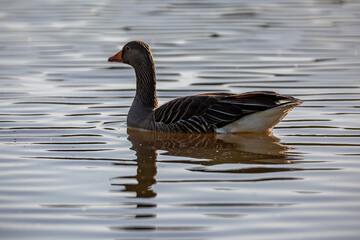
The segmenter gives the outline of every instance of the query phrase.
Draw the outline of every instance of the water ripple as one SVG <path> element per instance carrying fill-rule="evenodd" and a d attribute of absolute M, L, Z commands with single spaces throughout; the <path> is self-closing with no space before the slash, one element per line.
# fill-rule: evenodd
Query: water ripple
<path fill-rule="evenodd" d="M 91 239 L 295 239 L 300 237 L 306 239 L 354 239 L 358 236 L 359 206 L 359 96 L 359 18 L 360 6 L 356 0 L 342 1 L 323 0 L 285 1 L 272 0 L 244 1 L 227 0 L 220 2 L 211 0 L 186 2 L 182 0 L 141 2 L 137 1 L 28 1 L 2 1 L 0 13 L 1 24 L 0 53 L 0 232 L 3 239 Z M 126 128 L 126 117 L 135 92 L 135 76 L 130 66 L 108 63 L 107 59 L 130 40 L 143 40 L 151 46 L 157 68 L 159 103 L 178 97 L 215 91 L 236 92 L 271 90 L 301 98 L 305 102 L 289 114 L 274 130 L 275 136 L 241 134 L 235 135 L 193 135 L 145 133 Z"/>

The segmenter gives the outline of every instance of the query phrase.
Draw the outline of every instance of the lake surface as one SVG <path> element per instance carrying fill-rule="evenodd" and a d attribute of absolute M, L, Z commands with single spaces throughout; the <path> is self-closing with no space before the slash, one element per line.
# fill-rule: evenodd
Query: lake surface
<path fill-rule="evenodd" d="M 189 240 L 220 239 L 359 239 L 360 233 L 360 1 L 315 0 L 197 1 L 174 0 L 168 1 L 132 1 L 2 0 L 0 7 L 0 239 L 185 239 Z M 271 90 L 301 98 L 305 102 L 295 109 L 275 128 L 273 136 L 251 134 L 229 135 L 201 135 L 144 133 L 126 129 L 126 118 L 135 90 L 134 71 L 126 65 L 107 62 L 108 57 L 120 50 L 125 43 L 132 40 L 143 40 L 151 46 L 157 68 L 159 102 L 163 103 L 180 96 L 217 91 L 244 92 L 258 90 Z"/>

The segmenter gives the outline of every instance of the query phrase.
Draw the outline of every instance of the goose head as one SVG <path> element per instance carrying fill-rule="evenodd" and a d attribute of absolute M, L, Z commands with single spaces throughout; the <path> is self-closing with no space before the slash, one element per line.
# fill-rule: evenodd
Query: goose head
<path fill-rule="evenodd" d="M 117 53 L 113 56 L 108 59 L 109 62 L 117 62 L 124 63 L 130 65 L 134 68 L 136 69 L 136 68 L 141 66 L 150 64 L 151 65 L 153 64 L 153 60 L 151 52 L 149 47 L 146 43 L 139 41 L 133 41 L 128 43 L 123 47 L 121 51 Z"/>

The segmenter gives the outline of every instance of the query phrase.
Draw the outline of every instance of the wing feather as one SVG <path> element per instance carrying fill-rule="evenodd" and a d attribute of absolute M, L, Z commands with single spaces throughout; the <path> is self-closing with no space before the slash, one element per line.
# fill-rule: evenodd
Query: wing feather
<path fill-rule="evenodd" d="M 298 100 L 288 96 L 282 95 L 269 91 L 258 91 L 254 92 L 249 92 L 237 95 L 229 93 L 220 93 L 204 94 L 179 98 L 173 100 L 163 105 L 154 111 L 155 128 L 162 129 L 172 132 L 187 132 L 191 133 L 212 132 L 245 116 L 257 112 L 262 111 L 281 105 L 281 101 L 294 101 Z"/>

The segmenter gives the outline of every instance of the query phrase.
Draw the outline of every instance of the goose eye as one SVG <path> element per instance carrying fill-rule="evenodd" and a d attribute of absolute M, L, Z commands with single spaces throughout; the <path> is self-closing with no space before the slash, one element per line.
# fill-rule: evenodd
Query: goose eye
<path fill-rule="evenodd" d="M 125 48 L 126 51 L 129 51 L 130 49 L 129 45 L 128 47 L 127 45 Z"/>

